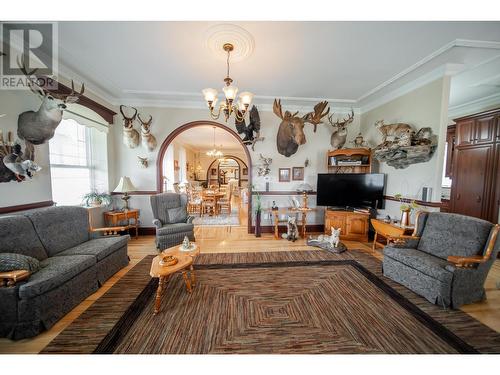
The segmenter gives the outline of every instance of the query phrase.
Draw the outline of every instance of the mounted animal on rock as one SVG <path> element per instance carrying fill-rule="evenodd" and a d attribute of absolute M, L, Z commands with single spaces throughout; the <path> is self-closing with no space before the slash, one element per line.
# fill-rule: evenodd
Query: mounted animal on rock
<path fill-rule="evenodd" d="M 120 105 L 120 112 L 123 117 L 123 142 L 127 147 L 132 148 L 136 148 L 139 144 L 139 140 L 140 136 L 137 130 L 133 126 L 138 112 L 136 108 L 130 107 L 135 111 L 133 116 L 129 117 L 125 115 L 123 111 L 124 105 Z"/>
<path fill-rule="evenodd" d="M 77 102 L 79 98 L 84 93 L 85 87 L 83 82 L 79 93 L 75 92 L 73 80 L 71 83 L 71 90 L 68 94 L 57 93 L 39 85 L 42 80 L 33 75 L 37 69 L 28 72 L 23 55 L 18 63 L 20 69 L 27 79 L 27 83 L 31 91 L 37 95 L 43 101 L 37 111 L 27 111 L 20 114 L 18 118 L 18 125 L 17 134 L 19 138 L 25 141 L 25 159 L 34 160 L 34 145 L 40 145 L 45 143 L 53 137 L 56 129 L 62 120 L 63 112 L 66 108 L 68 104 Z M 33 80 L 32 76 L 36 77 Z"/>
<path fill-rule="evenodd" d="M 328 115 L 330 108 L 323 112 L 329 103 L 327 101 L 321 102 L 315 105 L 314 110 L 301 117 L 297 116 L 298 111 L 292 114 L 291 112 L 287 111 L 283 114 L 280 100 L 275 99 L 273 107 L 273 112 L 282 120 L 279 126 L 277 137 L 277 147 L 279 153 L 287 157 L 291 156 L 297 152 L 299 145 L 302 145 L 306 143 L 306 139 L 304 131 L 304 127 L 305 123 L 310 123 L 314 125 L 314 132 L 316 132 L 317 125 L 322 122 L 322 118 Z"/>
<path fill-rule="evenodd" d="M 139 113 L 137 117 L 141 125 L 142 146 L 151 152 L 155 149 L 157 145 L 157 141 L 155 137 L 151 134 L 151 124 L 153 119 L 151 115 L 150 116 L 149 120 L 146 122 L 141 119 L 140 115 Z"/>

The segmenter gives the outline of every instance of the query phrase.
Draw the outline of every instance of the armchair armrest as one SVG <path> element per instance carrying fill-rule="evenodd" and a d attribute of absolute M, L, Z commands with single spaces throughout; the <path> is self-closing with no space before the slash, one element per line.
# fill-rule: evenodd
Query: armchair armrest
<path fill-rule="evenodd" d="M 186 222 L 187 223 L 189 224 L 192 223 L 195 218 L 194 216 L 190 215 L 188 215 Z"/>
<path fill-rule="evenodd" d="M 419 236 L 407 235 L 400 235 L 398 236 L 388 236 L 387 239 L 387 245 L 390 246 L 395 246 L 406 247 L 404 246 L 412 247 L 416 247 L 416 245 L 420 239 L 420 237 Z"/>
<path fill-rule="evenodd" d="M 458 268 L 471 268 L 480 264 L 488 262 L 490 259 L 494 249 L 498 234 L 500 231 L 500 225 L 496 224 L 493 228 L 490 235 L 486 250 L 483 255 L 471 256 L 467 257 L 459 256 L 448 256 L 447 261 L 451 263 Z"/>
<path fill-rule="evenodd" d="M 161 228 L 162 226 L 162 224 L 160 220 L 158 219 L 154 219 L 152 223 L 153 223 L 153 225 L 157 228 Z"/>
<path fill-rule="evenodd" d="M 31 274 L 32 273 L 27 270 L 15 270 L 17 271 L 1 272 L 0 275 L 0 287 L 5 286 L 13 286 L 19 281 L 21 281 L 27 279 Z"/>

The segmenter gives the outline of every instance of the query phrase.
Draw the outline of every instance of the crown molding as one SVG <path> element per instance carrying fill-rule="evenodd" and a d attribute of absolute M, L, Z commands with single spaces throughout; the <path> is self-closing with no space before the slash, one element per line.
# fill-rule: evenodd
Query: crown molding
<path fill-rule="evenodd" d="M 360 108 L 361 113 L 365 113 L 371 110 L 398 98 L 427 84 L 445 76 L 455 74 L 464 68 L 464 64 L 446 64 L 410 82 L 384 95 L 369 102 Z"/>
<path fill-rule="evenodd" d="M 417 69 L 433 59 L 455 47 L 481 48 L 490 49 L 500 49 L 500 42 L 487 41 L 473 40 L 457 39 L 446 44 L 437 50 L 423 58 L 411 66 L 392 77 L 361 96 L 357 100 L 358 103 L 386 87 L 387 86 Z"/>
<path fill-rule="evenodd" d="M 492 95 L 477 99 L 469 102 L 454 106 L 449 107 L 448 112 L 448 118 L 450 119 L 457 118 L 476 113 L 480 112 L 488 108 L 496 105 L 500 105 L 500 92 Z"/>

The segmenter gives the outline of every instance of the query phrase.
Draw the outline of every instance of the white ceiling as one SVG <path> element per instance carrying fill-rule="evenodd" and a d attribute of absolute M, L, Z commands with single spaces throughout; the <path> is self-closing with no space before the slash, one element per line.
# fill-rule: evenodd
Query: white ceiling
<path fill-rule="evenodd" d="M 214 130 L 212 126 L 207 125 L 197 126 L 198 127 L 188 129 L 178 135 L 174 140 L 190 148 L 194 151 L 206 151 L 213 149 L 214 135 Z M 243 150 L 240 142 L 230 133 L 217 127 L 215 130 L 215 142 L 216 148 L 224 152 L 240 150 Z"/>
<path fill-rule="evenodd" d="M 231 74 L 235 85 L 256 94 L 256 103 L 270 103 L 273 97 L 285 98 L 290 104 L 309 105 L 316 99 L 328 99 L 332 105 L 340 107 L 363 107 L 412 81 L 451 64 L 461 72 L 471 69 L 482 70 L 477 66 L 500 55 L 500 22 L 233 22 L 253 35 L 255 43 L 253 53 L 243 61 L 232 63 Z M 226 65 L 206 47 L 207 32 L 216 22 L 60 22 L 59 27 L 59 56 L 63 73 L 84 79 L 87 86 L 113 103 L 156 105 L 175 103 L 179 106 L 204 105 L 200 90 L 206 87 L 222 88 Z M 453 85 L 452 104 L 456 105 L 499 88 L 493 86 L 482 86 L 470 91 L 463 85 L 471 85 L 465 76 Z M 489 78 L 486 74 L 483 79 L 486 83 Z"/>

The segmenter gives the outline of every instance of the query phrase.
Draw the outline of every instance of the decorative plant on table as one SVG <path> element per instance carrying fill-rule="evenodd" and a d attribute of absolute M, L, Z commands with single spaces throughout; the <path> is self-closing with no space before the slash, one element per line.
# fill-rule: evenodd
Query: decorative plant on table
<path fill-rule="evenodd" d="M 395 198 L 398 199 L 401 204 L 400 209 L 402 213 L 401 218 L 401 225 L 404 226 L 410 226 L 410 216 L 413 210 L 414 210 L 420 207 L 416 202 L 415 200 L 411 200 L 406 198 L 403 198 L 401 194 L 399 193 L 395 195 Z"/>
<path fill-rule="evenodd" d="M 256 191 L 256 211 L 255 232 L 255 236 L 257 237 L 261 237 L 261 219 L 262 205 L 261 198 L 260 194 Z M 252 191 L 254 191 L 255 187 L 256 186 L 252 185 Z"/>
<path fill-rule="evenodd" d="M 93 191 L 88 193 L 83 196 L 83 204 L 87 207 L 92 207 L 107 206 L 111 204 L 112 200 L 112 198 L 110 194 L 106 193 L 98 193 L 97 191 Z"/>

